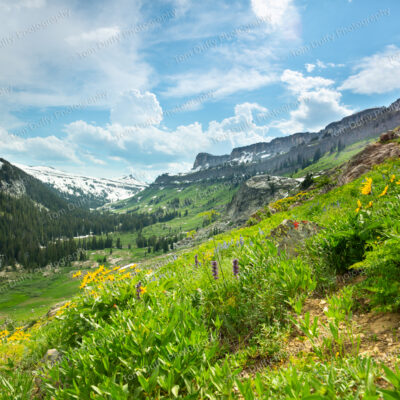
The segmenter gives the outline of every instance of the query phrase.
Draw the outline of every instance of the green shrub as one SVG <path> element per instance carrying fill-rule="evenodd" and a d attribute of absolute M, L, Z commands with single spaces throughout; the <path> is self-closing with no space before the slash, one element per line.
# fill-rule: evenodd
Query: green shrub
<path fill-rule="evenodd" d="M 249 338 L 258 333 L 264 324 L 284 319 L 291 304 L 295 303 L 297 299 L 303 300 L 307 294 L 314 290 L 315 284 L 312 274 L 312 269 L 299 258 L 289 259 L 283 254 L 279 255 L 276 246 L 270 241 L 264 239 L 262 235 L 258 235 L 252 239 L 252 243 L 243 247 L 237 254 L 240 267 L 239 277 L 235 279 L 226 267 L 225 272 L 226 277 L 228 271 L 229 279 L 225 279 L 221 273 L 220 279 L 204 290 L 202 301 L 206 312 L 206 320 L 212 321 L 218 318 L 222 323 L 222 333 L 232 340 L 237 340 L 241 338 Z"/>

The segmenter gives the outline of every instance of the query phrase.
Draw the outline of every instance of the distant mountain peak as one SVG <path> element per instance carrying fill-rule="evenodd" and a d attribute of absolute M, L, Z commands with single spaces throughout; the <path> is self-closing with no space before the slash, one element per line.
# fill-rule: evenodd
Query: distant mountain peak
<path fill-rule="evenodd" d="M 65 199 L 70 200 L 85 200 L 90 207 L 95 207 L 103 205 L 110 202 L 113 202 L 129 198 L 145 188 L 146 184 L 138 180 L 131 174 L 122 178 L 111 179 L 90 177 L 58 170 L 52 167 L 44 166 L 28 166 L 20 164 L 14 164 L 20 169 L 60 192 Z"/>

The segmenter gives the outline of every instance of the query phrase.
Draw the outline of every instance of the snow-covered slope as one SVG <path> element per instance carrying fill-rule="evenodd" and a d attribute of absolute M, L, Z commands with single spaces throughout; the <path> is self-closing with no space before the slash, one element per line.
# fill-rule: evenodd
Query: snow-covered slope
<path fill-rule="evenodd" d="M 87 206 L 100 206 L 106 203 L 125 199 L 131 197 L 135 194 L 144 189 L 147 185 L 137 180 L 131 175 L 115 179 L 111 179 L 88 177 L 72 174 L 49 167 L 39 166 L 32 167 L 19 164 L 14 164 L 19 168 L 60 192 L 65 198 L 69 199 L 80 200 L 80 202 L 88 202 Z"/>

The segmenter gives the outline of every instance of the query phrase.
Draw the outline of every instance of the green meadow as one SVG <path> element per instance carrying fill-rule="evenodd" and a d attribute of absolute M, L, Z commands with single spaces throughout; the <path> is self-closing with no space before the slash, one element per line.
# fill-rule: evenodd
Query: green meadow
<path fill-rule="evenodd" d="M 253 226 L 232 230 L 165 260 L 165 266 L 149 259 L 142 265 L 121 271 L 112 264 L 82 272 L 81 276 L 64 278 L 72 285 L 82 289 L 54 319 L 40 318 L 33 327 L 20 332 L 11 330 L 3 333 L 2 353 L 8 363 L 3 365 L 2 386 L 18 400 L 40 391 L 42 398 L 71 399 L 143 399 L 148 398 L 225 399 L 397 399 L 400 394 L 400 370 L 396 369 L 400 345 L 396 325 L 372 324 L 367 321 L 389 318 L 398 320 L 400 301 L 399 249 L 400 243 L 400 161 L 388 161 L 355 181 L 324 193 L 324 187 L 311 188 L 308 196 L 294 203 L 290 197 L 282 200 L 277 211 Z M 309 223 L 320 228 L 316 234 L 297 243 L 295 256 L 279 250 L 280 239 L 302 231 Z M 56 364 L 42 362 L 47 349 L 57 349 L 62 356 Z M 287 219 L 284 235 L 270 236 L 270 232 L 278 226 Z M 375 351 L 380 342 L 385 343 L 385 351 Z M 41 377 L 39 381 L 32 378 L 36 373 Z M 57 291 L 49 288 L 49 296 Z"/>

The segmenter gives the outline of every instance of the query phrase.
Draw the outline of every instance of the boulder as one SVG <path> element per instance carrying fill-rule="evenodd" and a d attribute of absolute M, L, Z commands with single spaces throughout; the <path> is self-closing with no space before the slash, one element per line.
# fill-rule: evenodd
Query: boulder
<path fill-rule="evenodd" d="M 310 221 L 297 221 L 286 219 L 279 226 L 272 230 L 270 234 L 267 238 L 273 240 L 277 244 L 279 252 L 283 251 L 290 257 L 296 257 L 300 248 L 304 245 L 305 240 L 317 234 L 322 228 L 315 223 Z"/>
<path fill-rule="evenodd" d="M 53 306 L 47 313 L 47 317 L 52 317 L 56 315 L 57 313 L 68 301 L 64 301 L 59 303 L 58 303 Z"/>
<path fill-rule="evenodd" d="M 262 207 L 267 205 L 271 202 L 287 196 L 299 187 L 300 181 L 295 179 L 277 176 L 265 175 L 256 175 L 243 183 L 227 208 L 228 217 L 233 221 L 239 223 L 247 221 L 249 217 Z"/>
<path fill-rule="evenodd" d="M 48 349 L 46 353 L 42 360 L 45 363 L 49 363 L 53 364 L 61 359 L 61 354 L 58 350 L 54 349 Z"/>
<path fill-rule="evenodd" d="M 400 135 L 396 132 L 392 130 L 390 130 L 380 135 L 380 137 L 379 141 L 382 143 L 386 143 L 392 140 L 394 140 L 400 137 Z"/>

